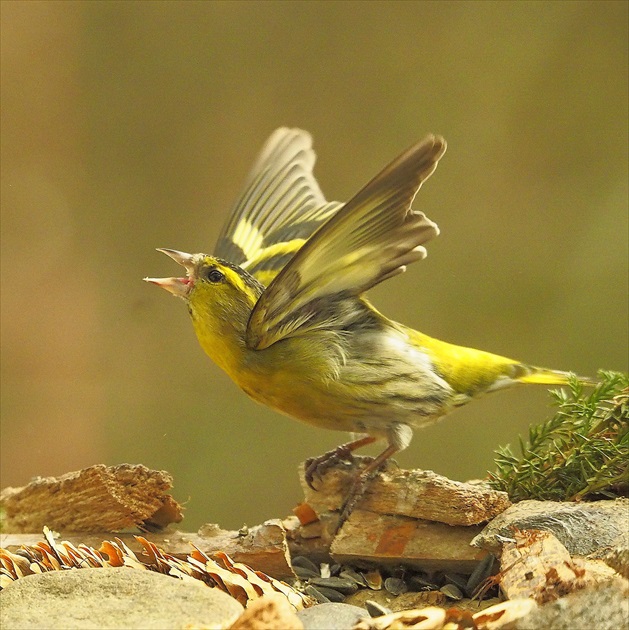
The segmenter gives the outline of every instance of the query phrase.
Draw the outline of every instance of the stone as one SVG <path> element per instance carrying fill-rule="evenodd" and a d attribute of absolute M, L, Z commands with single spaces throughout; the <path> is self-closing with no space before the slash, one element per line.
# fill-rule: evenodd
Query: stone
<path fill-rule="evenodd" d="M 470 542 L 481 530 L 481 526 L 451 526 L 446 524 L 401 516 L 384 515 L 356 509 L 352 513 L 334 540 L 330 550 L 332 556 L 336 562 L 353 566 L 358 566 L 363 563 L 380 566 L 396 566 L 401 564 L 423 570 L 438 570 L 471 573 L 486 553 L 470 546 Z"/>
<path fill-rule="evenodd" d="M 370 617 L 366 610 L 355 606 L 343 603 L 325 603 L 306 609 L 300 611 L 296 614 L 303 624 L 305 630 L 350 630 L 360 619 Z"/>
<path fill-rule="evenodd" d="M 629 627 L 629 582 L 623 579 L 619 579 L 611 582 L 597 584 L 535 609 L 529 614 L 516 621 L 512 627 L 516 630 L 529 630 L 536 628 L 547 630 L 616 630 Z"/>
<path fill-rule="evenodd" d="M 513 529 L 550 531 L 565 546 L 571 556 L 588 556 L 594 558 L 602 558 L 612 549 L 617 547 L 626 548 L 629 544 L 629 499 L 620 498 L 615 500 L 608 500 L 593 502 L 559 502 L 526 500 L 513 505 L 487 525 L 472 541 L 473 546 L 491 551 L 498 554 L 504 539 L 513 539 Z"/>
<path fill-rule="evenodd" d="M 4 630 L 24 630 L 45 628 L 49 630 L 95 630 L 116 628 L 154 630 L 189 627 L 229 627 L 243 611 L 242 605 L 225 593 L 195 580 L 181 580 L 154 572 L 122 568 L 101 568 L 68 570 L 30 575 L 17 580 L 0 592 L 0 626 Z"/>

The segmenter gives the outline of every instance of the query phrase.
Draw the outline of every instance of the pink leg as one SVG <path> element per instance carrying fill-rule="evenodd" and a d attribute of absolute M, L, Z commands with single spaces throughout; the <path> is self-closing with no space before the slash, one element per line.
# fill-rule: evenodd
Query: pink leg
<path fill-rule="evenodd" d="M 356 475 L 349 492 L 344 502 L 338 526 L 339 530 L 347 519 L 364 493 L 366 488 L 367 484 L 387 460 L 400 450 L 394 446 L 389 445 L 384 451 L 370 462 L 361 472 Z"/>

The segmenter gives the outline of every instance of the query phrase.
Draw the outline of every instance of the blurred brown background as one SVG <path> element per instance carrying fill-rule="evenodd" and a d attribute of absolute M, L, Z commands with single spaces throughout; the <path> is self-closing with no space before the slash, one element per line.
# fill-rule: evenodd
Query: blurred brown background
<path fill-rule="evenodd" d="M 301 126 L 313 133 L 319 159 L 315 170 L 328 199 L 346 200 L 394 156 L 429 131 L 445 135 L 449 152 L 414 204 L 439 224 L 443 235 L 429 244 L 429 258 L 371 293 L 372 299 L 386 314 L 435 336 L 548 366 L 594 376 L 598 368 L 627 370 L 627 69 L 627 2 L 587 2 L 2 2 L 2 485 L 23 485 L 34 475 L 55 475 L 97 463 L 139 462 L 174 474 L 176 498 L 188 502 L 186 528 L 211 520 L 232 528 L 287 514 L 300 497 L 296 464 L 341 442 L 347 436 L 303 426 L 252 403 L 205 357 L 197 343 L 184 304 L 140 279 L 179 273 L 173 263 L 154 251 L 157 246 L 209 252 L 260 146 L 277 125 Z M 421 432 L 399 460 L 404 466 L 429 468 L 458 479 L 482 476 L 492 465 L 492 451 L 551 413 L 545 388 L 528 387 L 495 395 L 464 408 L 440 424 Z"/>

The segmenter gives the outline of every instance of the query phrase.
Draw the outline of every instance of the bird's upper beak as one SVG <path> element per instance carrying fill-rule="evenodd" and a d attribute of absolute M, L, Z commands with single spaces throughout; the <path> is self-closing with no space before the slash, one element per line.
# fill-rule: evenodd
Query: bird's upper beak
<path fill-rule="evenodd" d="M 193 255 L 183 252 L 175 250 L 158 248 L 157 250 L 169 256 L 179 264 L 186 268 L 186 277 L 153 278 L 145 277 L 144 281 L 152 283 L 168 291 L 174 295 L 181 298 L 186 299 L 194 283 L 195 260 Z"/>

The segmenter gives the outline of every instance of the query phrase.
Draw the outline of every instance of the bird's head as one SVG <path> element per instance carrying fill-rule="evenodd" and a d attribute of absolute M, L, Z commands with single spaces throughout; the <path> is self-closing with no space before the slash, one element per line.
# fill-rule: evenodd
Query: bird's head
<path fill-rule="evenodd" d="M 192 254 L 170 249 L 157 249 L 187 269 L 185 277 L 151 278 L 143 279 L 154 284 L 185 300 L 198 332 L 200 327 L 214 333 L 221 332 L 233 327 L 244 332 L 251 311 L 265 288 L 258 281 L 239 266 L 219 258 L 200 253 Z"/>

